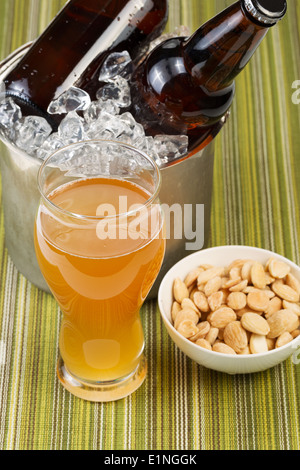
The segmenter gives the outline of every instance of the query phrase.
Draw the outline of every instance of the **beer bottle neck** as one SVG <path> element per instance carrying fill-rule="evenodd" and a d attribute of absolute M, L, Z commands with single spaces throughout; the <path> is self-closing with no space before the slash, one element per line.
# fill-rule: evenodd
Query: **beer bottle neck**
<path fill-rule="evenodd" d="M 270 18 L 265 11 L 264 15 L 254 7 L 256 0 L 240 0 L 229 7 L 214 18 L 206 23 L 189 38 L 183 45 L 183 54 L 186 66 L 192 76 L 200 85 L 213 92 L 220 90 L 230 85 L 247 64 L 271 26 L 277 22 L 279 18 Z M 285 4 L 285 0 L 279 0 L 281 4 Z"/>

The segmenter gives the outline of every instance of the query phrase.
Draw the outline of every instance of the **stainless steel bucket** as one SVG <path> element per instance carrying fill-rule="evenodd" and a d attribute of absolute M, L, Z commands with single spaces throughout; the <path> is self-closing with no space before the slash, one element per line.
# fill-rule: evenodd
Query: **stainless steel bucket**
<path fill-rule="evenodd" d="M 178 261 L 192 252 L 206 245 L 209 234 L 214 160 L 214 142 L 211 142 L 206 148 L 197 154 L 175 165 L 162 169 L 162 184 L 160 196 L 161 203 L 167 208 L 175 207 L 175 212 L 170 211 L 167 218 L 167 245 L 164 263 L 158 278 L 148 298 L 155 298 L 160 281 L 169 268 Z M 41 162 L 18 149 L 6 141 L 2 141 L 0 151 L 0 167 L 2 178 L 2 200 L 4 213 L 5 235 L 5 241 L 8 252 L 17 269 L 31 282 L 42 290 L 49 291 L 41 273 L 35 256 L 33 231 L 35 215 L 39 201 L 39 195 L 37 187 L 37 175 Z M 4 77 L 26 51 L 30 44 L 26 44 L 16 51 L 0 64 L 0 82 Z M 190 241 L 185 236 L 184 228 L 189 227 L 190 232 L 197 232 L 198 225 L 198 235 L 203 243 L 192 250 L 186 246 Z M 204 214 L 200 221 L 196 207 L 204 209 Z"/>

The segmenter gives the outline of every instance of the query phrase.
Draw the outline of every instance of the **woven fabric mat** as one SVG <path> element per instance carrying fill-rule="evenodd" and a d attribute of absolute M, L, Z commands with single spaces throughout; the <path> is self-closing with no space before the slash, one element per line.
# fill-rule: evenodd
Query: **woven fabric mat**
<path fill-rule="evenodd" d="M 30 284 L 13 266 L 4 244 L 4 220 L 1 210 L 0 241 L 0 449 L 68 450 L 262 450 L 300 450 L 300 365 L 292 358 L 265 372 L 249 375 L 230 376 L 203 368 L 182 354 L 170 340 L 161 321 L 155 300 L 145 303 L 141 313 L 145 334 L 148 375 L 142 387 L 128 398 L 113 403 L 96 404 L 77 399 L 64 390 L 56 378 L 57 343 L 60 319 L 60 312 L 53 298 Z M 287 17 L 270 31 L 249 65 L 236 80 L 236 94 L 229 121 L 216 140 L 216 147 L 210 246 L 237 244 L 257 246 L 278 252 L 299 264 L 300 206 L 300 108 L 292 99 L 294 80 L 300 80 L 300 1 L 289 0 Z M 40 33 L 64 2 L 56 0 L 0 0 L 0 59 Z M 180 24 L 188 25 L 192 31 L 232 1 L 170 0 L 169 30 Z"/>

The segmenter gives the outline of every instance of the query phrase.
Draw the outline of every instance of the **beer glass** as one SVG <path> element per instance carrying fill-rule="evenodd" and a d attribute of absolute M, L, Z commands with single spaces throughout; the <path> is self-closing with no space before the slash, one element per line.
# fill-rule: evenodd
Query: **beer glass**
<path fill-rule="evenodd" d="M 38 184 L 41 197 L 35 224 L 35 249 L 41 271 L 62 312 L 57 370 L 58 377 L 66 389 L 74 395 L 87 400 L 102 402 L 120 399 L 134 392 L 144 381 L 147 367 L 144 352 L 144 336 L 139 312 L 161 268 L 165 251 L 164 221 L 158 197 L 161 181 L 160 171 L 154 161 L 144 153 L 124 143 L 98 140 L 73 144 L 57 151 L 44 162 L 39 171 Z"/>

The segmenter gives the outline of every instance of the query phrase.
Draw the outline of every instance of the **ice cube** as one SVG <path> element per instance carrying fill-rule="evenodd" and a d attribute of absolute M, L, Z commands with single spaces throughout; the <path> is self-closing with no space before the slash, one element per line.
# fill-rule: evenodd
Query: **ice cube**
<path fill-rule="evenodd" d="M 112 133 L 115 138 L 126 132 L 127 128 L 126 124 L 117 116 L 113 116 L 108 114 L 109 113 L 103 113 L 103 129 Z"/>
<path fill-rule="evenodd" d="M 166 164 L 183 157 L 187 155 L 188 151 L 188 146 L 189 140 L 187 136 L 183 135 L 158 135 L 154 137 L 154 147 L 157 153 L 160 160 L 161 164 Z"/>
<path fill-rule="evenodd" d="M 53 133 L 45 140 L 42 146 L 38 149 L 37 153 L 37 157 L 42 160 L 44 160 L 47 158 L 57 150 L 63 147 L 64 143 L 61 138 L 60 138 L 58 133 Z"/>
<path fill-rule="evenodd" d="M 102 111 L 104 111 L 112 115 L 117 115 L 120 113 L 120 109 L 115 102 L 116 101 L 110 100 L 98 100 L 99 104 L 102 108 Z"/>
<path fill-rule="evenodd" d="M 134 146 L 145 153 L 149 156 L 160 166 L 162 162 L 161 161 L 156 149 L 154 139 L 152 136 L 141 136 L 134 140 L 133 145 Z"/>
<path fill-rule="evenodd" d="M 47 138 L 51 133 L 52 129 L 48 122 L 44 118 L 36 116 L 28 116 L 20 119 L 19 123 L 20 123 L 16 131 L 16 137 L 15 142 L 17 146 L 32 156 L 39 149 Z"/>
<path fill-rule="evenodd" d="M 66 114 L 73 111 L 81 111 L 85 110 L 90 106 L 91 100 L 89 94 L 83 90 L 76 87 L 72 87 L 60 95 L 57 99 L 53 100 L 49 105 L 47 110 L 49 114 Z"/>
<path fill-rule="evenodd" d="M 108 103 L 110 101 L 93 102 L 89 109 L 84 113 L 85 121 L 86 121 L 85 128 L 88 138 L 105 138 L 122 140 L 127 143 L 133 143 L 133 141 L 139 137 L 144 137 L 145 133 L 142 125 L 136 122 L 131 113 L 127 112 L 120 115 L 113 114 L 107 111 L 103 104 Z M 115 112 L 116 108 L 113 108 L 113 112 Z M 111 110 L 110 105 L 107 109 Z"/>
<path fill-rule="evenodd" d="M 117 76 L 121 76 L 124 78 L 129 79 L 131 75 L 133 70 L 133 66 L 132 61 L 130 55 L 127 50 L 120 53 L 116 52 L 109 55 L 106 59 L 101 68 L 99 77 L 99 81 L 103 82 L 107 82 L 113 79 Z"/>
<path fill-rule="evenodd" d="M 133 143 L 132 138 L 124 133 L 122 134 L 121 134 L 117 137 L 114 139 L 117 140 L 119 142 L 125 143 L 126 144 L 133 145 Z"/>
<path fill-rule="evenodd" d="M 99 119 L 90 122 L 89 124 L 85 126 L 85 132 L 88 139 L 104 139 L 111 140 L 115 139 L 115 137 L 114 133 L 110 130 L 106 129 L 104 125 L 103 118 L 106 114 L 104 113 L 100 115 Z M 110 119 L 114 116 L 108 115 Z"/>
<path fill-rule="evenodd" d="M 99 100 L 105 100 L 103 101 L 112 100 L 115 102 L 118 107 L 122 108 L 126 108 L 130 106 L 131 102 L 131 98 L 130 87 L 128 81 L 122 77 L 118 76 L 113 80 L 102 87 L 97 91 L 96 98 Z"/>
<path fill-rule="evenodd" d="M 84 111 L 84 118 L 86 122 L 90 124 L 94 122 L 100 118 L 102 112 L 106 112 L 112 115 L 116 115 L 120 113 L 120 109 L 113 100 L 96 100 L 98 101 L 93 101 L 86 111 Z"/>
<path fill-rule="evenodd" d="M 60 138 L 64 143 L 65 145 L 81 141 L 85 139 L 84 119 L 79 116 L 75 111 L 71 111 L 73 112 L 68 113 L 66 117 L 62 120 L 58 128 L 58 134 Z"/>
<path fill-rule="evenodd" d="M 14 140 L 15 137 L 16 125 L 22 117 L 22 113 L 20 107 L 16 104 L 12 98 L 7 98 L 0 102 L 0 128 L 3 134 L 9 139 Z"/>
<path fill-rule="evenodd" d="M 70 150 L 62 151 L 59 161 L 59 167 L 66 171 L 65 176 L 74 177 L 85 177 L 85 178 L 100 174 L 109 176 L 110 174 L 109 170 L 110 166 L 110 162 L 112 154 L 109 143 L 105 145 L 103 143 L 98 146 L 86 144 L 84 145 L 76 145 L 76 151 L 70 153 Z M 55 156 L 53 158 L 54 162 L 56 161 Z"/>
<path fill-rule="evenodd" d="M 126 125 L 126 129 L 123 132 L 133 140 L 138 139 L 136 138 L 141 137 L 145 136 L 145 132 L 143 126 L 140 124 L 136 122 L 134 118 L 130 112 L 126 112 L 121 115 L 120 114 L 119 121 L 120 121 Z"/>

